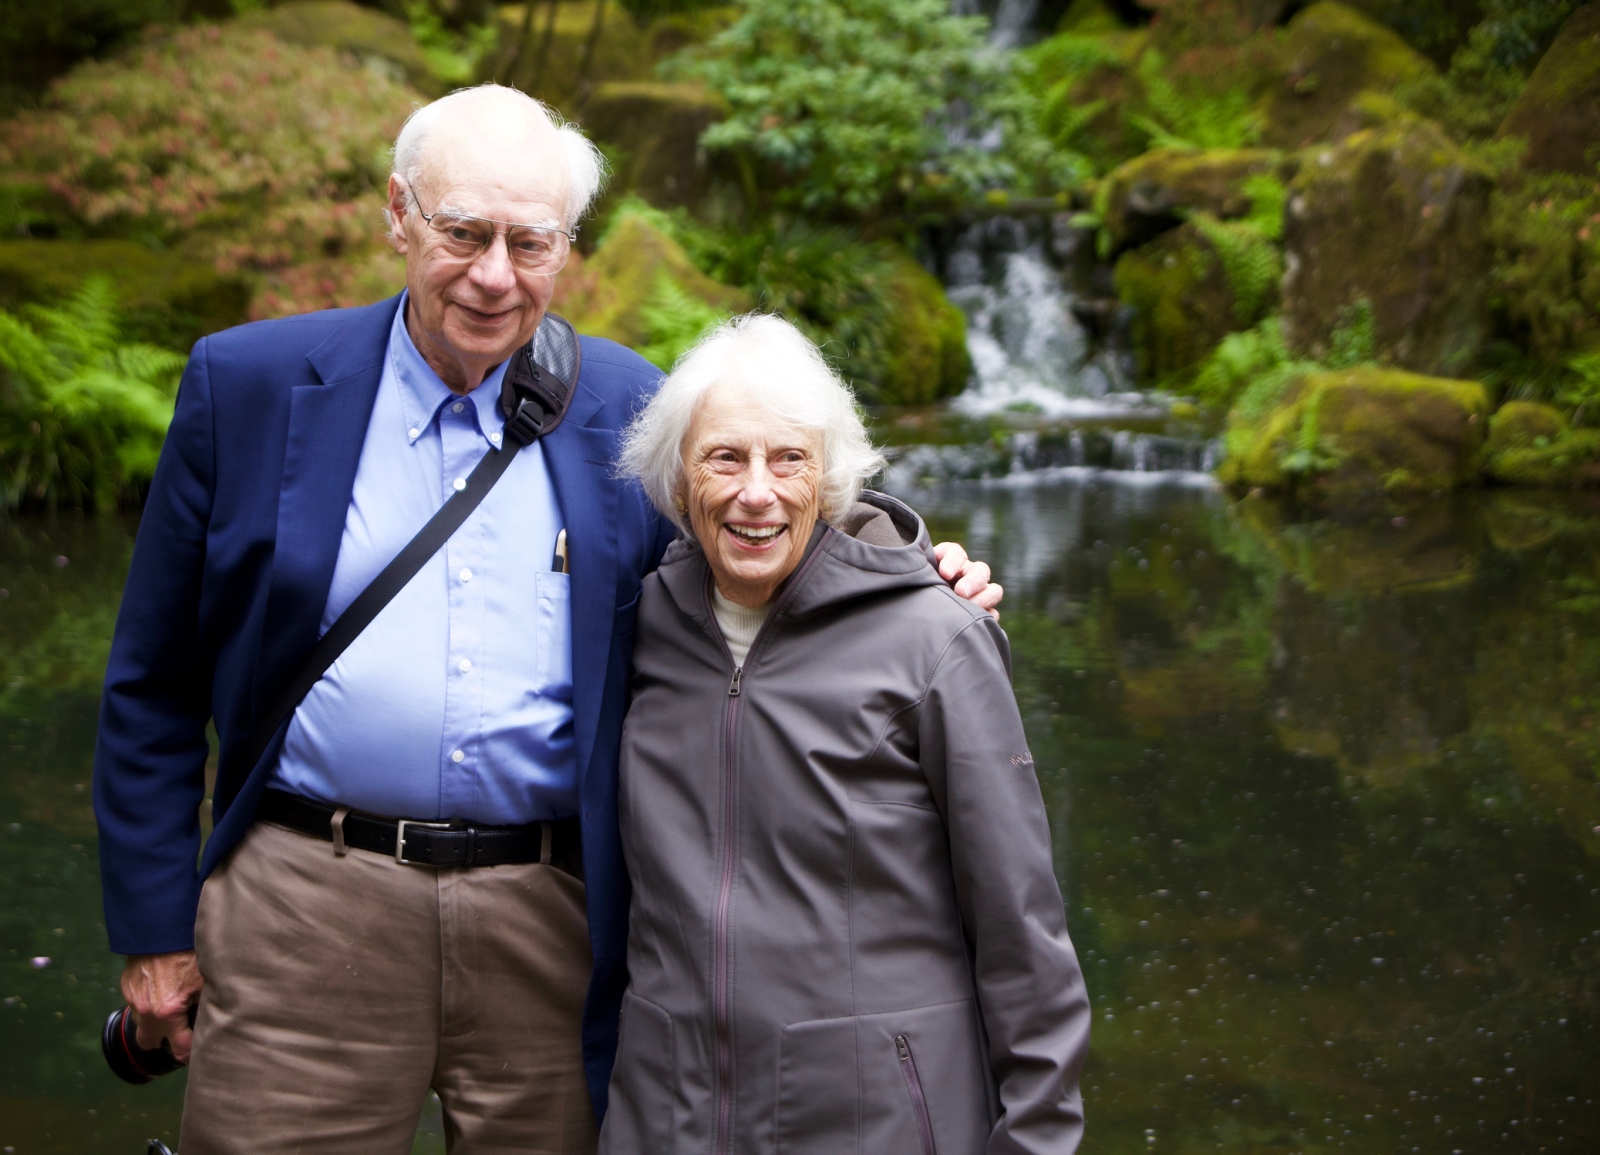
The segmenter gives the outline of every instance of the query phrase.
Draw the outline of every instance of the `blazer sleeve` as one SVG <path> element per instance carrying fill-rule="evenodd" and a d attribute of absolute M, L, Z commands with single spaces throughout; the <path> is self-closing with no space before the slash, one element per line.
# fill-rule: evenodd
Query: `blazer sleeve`
<path fill-rule="evenodd" d="M 1063 902 L 1054 873 L 1047 816 L 1010 682 L 1008 643 L 998 625 L 985 615 L 961 630 L 946 648 L 930 681 L 919 718 L 921 762 L 946 821 L 959 911 L 973 956 L 978 1000 L 989 1043 L 991 1067 L 998 1085 L 1001 1113 L 986 1147 L 987 1155 L 1067 1155 L 1077 1149 L 1084 1125 L 1078 1080 L 1088 1049 L 1090 1007 L 1081 971 L 1067 932 Z"/>
<path fill-rule="evenodd" d="M 196 864 L 200 844 L 199 807 L 204 797 L 211 698 L 211 663 L 201 642 L 200 609 L 207 534 L 215 488 L 213 413 L 205 339 L 196 345 L 181 381 L 174 415 L 144 509 L 112 644 L 102 699 L 93 778 L 106 923 L 112 950 L 124 954 L 162 953 L 192 948 L 200 884 Z"/>

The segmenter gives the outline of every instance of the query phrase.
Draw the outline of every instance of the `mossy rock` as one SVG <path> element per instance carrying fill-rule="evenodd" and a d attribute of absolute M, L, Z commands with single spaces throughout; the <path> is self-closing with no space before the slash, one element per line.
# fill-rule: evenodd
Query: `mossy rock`
<path fill-rule="evenodd" d="M 1093 34 L 1122 31 L 1126 27 L 1106 0 L 1072 0 L 1062 14 L 1055 29 L 1055 34 Z"/>
<path fill-rule="evenodd" d="M 614 150 L 614 191 L 631 192 L 660 207 L 697 204 L 706 187 L 707 170 L 705 154 L 697 145 L 703 130 L 726 117 L 728 109 L 722 98 L 698 84 L 621 81 L 599 85 L 585 107 L 583 127 L 592 138 Z"/>
<path fill-rule="evenodd" d="M 1493 417 L 1484 456 L 1486 474 L 1503 484 L 1557 488 L 1600 486 L 1600 429 L 1571 429 L 1563 413 L 1550 406 L 1528 402 L 1511 402 L 1502 407 Z"/>
<path fill-rule="evenodd" d="M 1116 264 L 1114 277 L 1118 298 L 1132 309 L 1131 336 L 1143 378 L 1159 382 L 1188 372 L 1228 333 L 1243 327 L 1236 316 L 1235 297 L 1218 253 L 1196 225 L 1190 222 L 1122 255 Z"/>
<path fill-rule="evenodd" d="M 1282 402 L 1258 422 L 1246 425 L 1237 412 L 1230 414 L 1228 439 L 1238 451 L 1224 463 L 1221 473 L 1225 483 L 1275 490 L 1297 490 L 1336 502 L 1459 488 L 1475 480 L 1490 405 L 1480 383 L 1434 378 L 1392 369 L 1365 367 L 1305 374 L 1288 389 Z"/>
<path fill-rule="evenodd" d="M 1600 3 L 1590 3 L 1574 12 L 1534 70 L 1523 93 L 1498 131 L 1500 137 L 1525 137 L 1529 145 L 1521 161 L 1530 170 L 1563 172 L 1592 177 L 1600 160 Z"/>
<path fill-rule="evenodd" d="M 350 54 L 367 66 L 387 75 L 390 79 L 407 83 L 430 96 L 442 95 L 447 87 L 433 72 L 426 57 L 405 21 L 345 0 L 298 0 L 280 7 L 247 13 L 237 19 L 242 26 L 264 29 L 286 43 L 309 47 L 327 47 Z"/>
<path fill-rule="evenodd" d="M 1302 10 L 1290 21 L 1284 36 L 1284 75 L 1265 104 L 1264 142 L 1276 147 L 1294 149 L 1330 139 L 1337 123 L 1359 93 L 1388 92 L 1403 84 L 1437 73 L 1432 63 L 1391 30 L 1353 9 L 1332 0 L 1324 0 Z"/>
<path fill-rule="evenodd" d="M 639 213 L 623 213 L 614 219 L 605 238 L 589 259 L 580 259 L 575 252 L 558 280 L 552 309 L 570 321 L 581 333 L 611 339 L 631 348 L 639 348 L 654 338 L 644 313 L 658 299 L 663 278 L 683 294 L 718 314 L 729 315 L 748 311 L 753 304 L 742 290 L 716 283 L 697 269 L 677 242 Z"/>
<path fill-rule="evenodd" d="M 1118 167 L 1106 177 L 1101 195 L 1105 203 L 1104 224 L 1117 248 L 1141 244 L 1162 232 L 1181 224 L 1187 211 L 1204 210 L 1223 220 L 1247 216 L 1253 204 L 1241 185 L 1250 176 L 1274 174 L 1278 166 L 1278 154 L 1263 149 L 1198 150 L 1154 149 Z"/>
<path fill-rule="evenodd" d="M 0 308 L 14 310 L 23 303 L 48 303 L 64 299 L 88 277 L 98 274 L 109 276 L 118 293 L 125 337 L 184 352 L 202 336 L 246 321 L 254 287 L 245 276 L 219 274 L 209 263 L 193 261 L 171 251 L 154 251 L 135 242 L 123 240 L 26 240 L 0 242 Z"/>
<path fill-rule="evenodd" d="M 1095 46 L 1095 56 L 1104 61 L 1073 77 L 1061 107 L 1074 110 L 1073 119 L 1085 112 L 1093 112 L 1056 143 L 1084 155 L 1098 172 L 1108 172 L 1147 150 L 1148 136 L 1130 123 L 1125 111 L 1143 100 L 1141 84 L 1133 73 L 1137 61 L 1151 40 L 1148 29 L 1126 30 L 1064 31 L 1060 40 L 1051 39 L 1025 51 L 1038 59 L 1047 59 L 1053 51 L 1064 46 L 1074 46 L 1069 56 L 1084 44 Z"/>
<path fill-rule="evenodd" d="M 966 321 L 963 312 L 947 299 L 942 285 L 907 252 L 900 251 L 888 291 L 892 317 L 886 377 L 876 388 L 875 402 L 887 405 L 919 405 L 958 394 L 966 387 L 971 374 L 971 362 L 966 341 Z"/>
<path fill-rule="evenodd" d="M 1493 252 L 1485 236 L 1485 217 L 1492 185 L 1492 174 L 1454 145 L 1435 124 L 1408 117 L 1386 127 L 1357 133 L 1339 145 L 1308 153 L 1290 187 L 1285 218 L 1286 273 L 1283 281 L 1284 331 L 1292 351 L 1318 360 L 1329 354 L 1336 325 L 1361 301 L 1370 303 L 1377 353 L 1381 359 L 1420 373 L 1451 376 L 1468 370 L 1485 334 L 1483 308 Z"/>

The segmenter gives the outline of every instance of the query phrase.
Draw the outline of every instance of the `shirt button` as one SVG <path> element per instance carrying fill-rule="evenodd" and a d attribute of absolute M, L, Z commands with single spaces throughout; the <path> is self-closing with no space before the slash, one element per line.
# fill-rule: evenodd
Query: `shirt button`
<path fill-rule="evenodd" d="M 465 489 L 467 484 L 465 478 L 456 478 L 452 484 L 455 491 L 459 492 Z"/>
<path fill-rule="evenodd" d="M 420 430 L 413 428 L 407 431 L 410 439 L 414 440 L 420 436 Z"/>
<path fill-rule="evenodd" d="M 462 568 L 459 573 L 459 578 L 463 583 L 470 582 L 473 576 L 472 572 L 470 568 Z"/>
<path fill-rule="evenodd" d="M 472 668 L 472 663 L 470 659 L 462 658 L 458 664 L 458 669 L 463 673 L 469 672 Z"/>
<path fill-rule="evenodd" d="M 458 401 L 451 406 L 452 413 L 458 413 L 462 412 L 464 408 L 464 404 Z"/>
<path fill-rule="evenodd" d="M 452 762 L 459 764 L 463 762 L 465 758 L 465 754 L 463 750 L 457 749 L 450 755 Z"/>
<path fill-rule="evenodd" d="M 501 433 L 497 432 L 493 432 L 489 434 L 489 438 L 493 444 L 499 445 L 502 439 Z"/>

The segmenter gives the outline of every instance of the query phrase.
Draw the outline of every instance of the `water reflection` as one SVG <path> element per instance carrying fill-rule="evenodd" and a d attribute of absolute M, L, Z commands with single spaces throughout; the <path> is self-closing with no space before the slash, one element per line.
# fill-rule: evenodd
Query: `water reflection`
<path fill-rule="evenodd" d="M 1062 472 L 1055 482 L 958 486 L 914 495 L 936 530 L 991 560 L 1007 587 L 1017 686 L 1057 835 L 1058 865 L 1095 1001 L 1095 1037 L 1086 1082 L 1090 1151 L 1457 1152 L 1595 1150 L 1600 1140 L 1592 1073 L 1600 1053 L 1594 982 L 1600 947 L 1600 796 L 1595 779 L 1600 688 L 1600 501 L 1499 493 L 1357 520 L 1307 519 L 1266 500 L 1235 502 L 1190 478 Z M 116 961 L 105 954 L 87 789 L 97 682 L 131 536 L 124 522 L 0 525 L 0 679 L 0 1031 L 0 1144 L 21 1151 L 136 1151 L 145 1137 L 175 1131 L 182 1077 L 127 1089 L 102 1070 L 94 1027 L 115 1002 Z M 418 1150 L 439 1148 L 436 1108 Z"/>

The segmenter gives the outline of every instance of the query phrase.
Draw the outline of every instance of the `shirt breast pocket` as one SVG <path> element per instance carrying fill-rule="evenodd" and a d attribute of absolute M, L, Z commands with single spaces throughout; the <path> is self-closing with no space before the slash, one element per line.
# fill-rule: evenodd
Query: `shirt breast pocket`
<path fill-rule="evenodd" d="M 552 571 L 542 571 L 535 574 L 535 633 L 538 652 L 537 675 L 541 695 L 569 703 L 572 697 L 572 664 L 570 575 Z"/>

